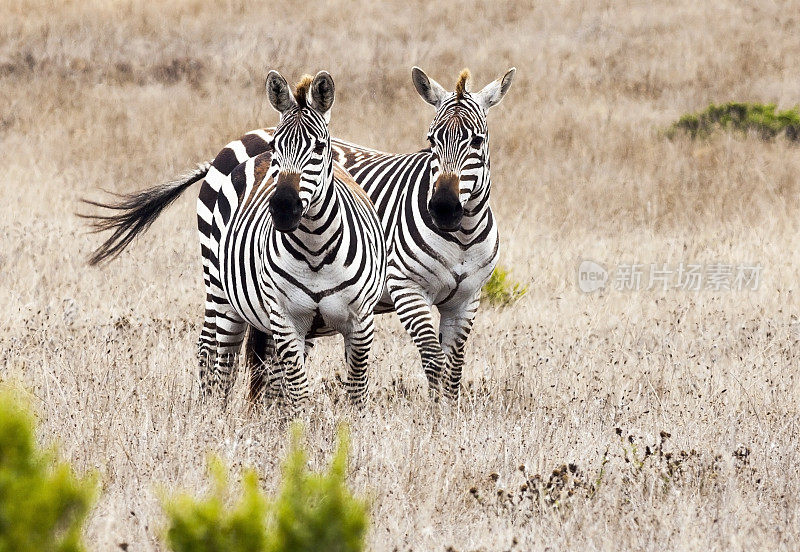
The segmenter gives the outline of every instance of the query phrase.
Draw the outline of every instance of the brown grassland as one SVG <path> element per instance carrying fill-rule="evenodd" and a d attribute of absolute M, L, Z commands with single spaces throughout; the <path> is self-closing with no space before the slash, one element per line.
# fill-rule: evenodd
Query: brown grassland
<path fill-rule="evenodd" d="M 800 149 L 784 141 L 719 134 L 704 142 L 665 138 L 662 130 L 683 113 L 728 100 L 772 102 L 785 109 L 800 102 L 800 2 L 580 2 L 294 2 L 95 0 L 4 0 L 0 18 L 0 183 L 0 368 L 3 377 L 19 379 L 35 394 L 43 443 L 55 442 L 79 471 L 98 471 L 103 491 L 86 530 L 91 550 L 164 550 L 158 488 L 206 490 L 205 456 L 214 451 L 235 467 L 255 465 L 268 491 L 278 486 L 280 460 L 286 448 L 285 425 L 272 410 L 248 411 L 241 380 L 229 408 L 199 402 L 195 379 L 195 342 L 201 321 L 202 283 L 194 213 L 195 191 L 188 193 L 118 260 L 102 268 L 87 268 L 86 256 L 100 242 L 75 215 L 81 197 L 103 198 L 100 188 L 128 192 L 164 181 L 205 160 L 242 132 L 277 121 L 262 91 L 270 67 L 295 80 L 304 72 L 331 71 L 338 89 L 331 124 L 334 135 L 389 151 L 412 151 L 423 146 L 433 111 L 413 90 L 409 69 L 415 64 L 451 88 L 461 68 L 471 67 L 476 89 L 515 65 L 519 70 L 507 98 L 489 113 L 493 180 L 492 203 L 501 229 L 502 264 L 530 288 L 524 299 L 505 309 L 482 307 L 468 345 L 463 396 L 457 408 L 429 402 L 416 351 L 393 314 L 380 317 L 371 370 L 371 400 L 363 414 L 349 408 L 334 375 L 344 370 L 340 339 L 320 342 L 309 362 L 313 398 L 305 418 L 313 466 L 324 465 L 340 420 L 351 424 L 351 487 L 372 497 L 369 550 L 796 550 L 800 544 L 800 398 L 798 325 Z M 605 263 L 753 262 L 764 266 L 759 291 L 615 291 L 584 295 L 576 286 L 576 266 L 584 257 Z"/>

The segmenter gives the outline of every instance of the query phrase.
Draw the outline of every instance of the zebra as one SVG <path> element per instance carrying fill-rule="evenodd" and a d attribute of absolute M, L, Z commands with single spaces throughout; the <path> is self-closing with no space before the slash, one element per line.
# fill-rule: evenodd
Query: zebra
<path fill-rule="evenodd" d="M 387 285 L 375 313 L 395 311 L 418 349 L 431 394 L 437 399 L 441 392 L 450 400 L 458 399 L 463 368 L 465 347 L 480 301 L 480 291 L 496 266 L 499 252 L 498 232 L 490 206 L 490 168 L 487 117 L 487 110 L 501 101 L 511 85 L 516 69 L 512 68 L 478 92 L 469 92 L 470 71 L 466 69 L 460 73 L 454 92 L 449 92 L 418 67 L 413 67 L 412 80 L 419 95 L 437 110 L 427 135 L 430 146 L 416 153 L 390 154 L 337 139 L 333 139 L 333 154 L 371 198 L 380 218 L 388 251 Z M 235 165 L 267 147 L 272 129 L 253 130 L 224 147 L 210 165 L 201 189 L 199 201 L 211 205 L 217 196 L 216 185 Z M 259 361 L 269 357 L 268 337 L 256 330 L 251 332 L 246 345 L 248 364 L 256 371 Z M 437 306 L 440 316 L 438 332 L 433 323 L 432 306 Z"/>
<path fill-rule="evenodd" d="M 305 341 L 338 332 L 344 336 L 348 394 L 354 403 L 363 404 L 368 389 L 367 365 L 374 332 L 374 310 L 383 292 L 386 276 L 386 249 L 382 228 L 370 199 L 344 169 L 334 161 L 328 125 L 334 97 L 334 79 L 325 71 L 301 79 L 292 94 L 285 78 L 271 70 L 265 82 L 270 103 L 280 114 L 280 123 L 260 145 L 262 149 L 215 179 L 207 163 L 180 181 L 126 197 L 116 204 L 89 203 L 121 211 L 114 215 L 95 216 L 97 230 L 114 230 L 114 234 L 89 259 L 92 265 L 116 255 L 172 201 L 193 183 L 205 179 L 198 203 L 198 218 L 206 293 L 205 316 L 198 347 L 201 386 L 206 394 L 219 387 L 227 398 L 236 358 L 248 326 L 268 338 L 277 357 L 277 366 L 251 373 L 251 388 L 280 389 L 295 408 L 307 401 L 308 387 L 305 365 Z M 208 186 L 217 186 L 213 203 L 206 203 Z"/>
<path fill-rule="evenodd" d="M 382 225 L 388 256 L 387 284 L 375 313 L 396 312 L 418 350 L 432 395 L 437 398 L 442 391 L 450 399 L 458 399 L 466 343 L 479 305 L 480 290 L 495 268 L 499 252 L 499 235 L 489 203 L 491 187 L 487 111 L 502 100 L 512 83 L 516 69 L 512 68 L 478 92 L 469 91 L 470 72 L 466 69 L 460 74 L 453 93 L 444 88 L 418 67 L 412 68 L 412 79 L 417 93 L 437 110 L 427 135 L 430 147 L 408 155 L 386 153 L 337 139 L 332 139 L 333 158 L 343 165 L 373 201 Z M 187 186 L 202 179 L 197 208 L 206 282 L 215 275 L 205 261 L 216 244 L 212 229 L 212 218 L 221 187 L 233 170 L 241 163 L 269 149 L 274 128 L 256 129 L 227 144 L 210 163 L 202 164 L 182 185 Z M 256 328 L 251 331 L 246 347 L 248 364 L 255 369 L 261 360 L 270 358 L 270 337 Z M 108 242 L 107 253 L 112 256 L 128 245 L 132 238 L 121 226 Z M 214 325 L 208 323 L 201 334 L 199 348 L 213 341 Z M 251 397 L 258 394 L 265 381 L 252 375 L 257 370 L 251 370 Z M 439 331 L 434 327 L 432 306 L 440 311 Z M 206 307 L 207 313 L 215 308 L 214 295 L 208 295 Z"/>

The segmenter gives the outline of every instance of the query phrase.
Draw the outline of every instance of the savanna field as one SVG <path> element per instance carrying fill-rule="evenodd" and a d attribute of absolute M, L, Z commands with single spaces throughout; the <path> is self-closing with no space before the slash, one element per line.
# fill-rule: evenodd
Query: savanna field
<path fill-rule="evenodd" d="M 528 292 L 506 308 L 483 304 L 467 345 L 462 399 L 457 406 L 430 402 L 416 349 L 394 314 L 379 316 L 370 372 L 370 399 L 363 412 L 351 407 L 337 377 L 345 372 L 340 337 L 321 340 L 310 356 L 311 402 L 302 417 L 312 467 L 328 463 L 340 422 L 350 425 L 349 487 L 370 499 L 369 551 L 682 550 L 796 550 L 800 544 L 799 237 L 800 147 L 782 136 L 767 140 L 757 133 L 718 132 L 697 140 L 665 132 L 681 115 L 728 101 L 772 103 L 785 110 L 800 104 L 800 2 L 560 2 L 344 2 L 69 1 L 5 0 L 0 11 L 0 183 L 0 375 L 32 391 L 42 444 L 54 444 L 79 473 L 97 473 L 102 487 L 84 534 L 89 550 L 163 551 L 164 516 L 159 494 L 181 489 L 200 494 L 208 488 L 206 456 L 217 454 L 234 469 L 254 466 L 266 491 L 276 490 L 287 445 L 286 420 L 272 409 L 248 408 L 243 374 L 228 406 L 200 401 L 194 347 L 202 320 L 203 287 L 195 215 L 196 188 L 186 193 L 116 261 L 96 269 L 85 259 L 103 239 L 87 232 L 80 198 L 107 199 L 101 190 L 129 192 L 163 182 L 212 157 L 229 141 L 252 129 L 277 123 L 262 87 L 268 70 L 277 69 L 290 80 L 326 69 L 337 83 L 330 130 L 338 137 L 395 153 L 421 149 L 434 111 L 414 91 L 410 69 L 416 64 L 451 91 L 461 68 L 470 67 L 476 91 L 515 65 L 516 78 L 504 101 L 489 112 L 493 207 L 501 233 L 501 263 Z M 650 264 L 755 265 L 762 267 L 757 289 L 646 289 Z M 604 290 L 584 294 L 578 287 L 578 265 L 588 258 L 612 272 Z M 644 266 L 640 289 L 616 290 L 615 268 L 638 263 Z"/>

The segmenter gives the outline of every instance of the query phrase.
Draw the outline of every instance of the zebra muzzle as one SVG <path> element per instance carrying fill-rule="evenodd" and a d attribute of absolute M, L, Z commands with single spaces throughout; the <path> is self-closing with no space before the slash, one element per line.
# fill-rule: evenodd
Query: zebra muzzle
<path fill-rule="evenodd" d="M 303 207 L 299 192 L 299 185 L 300 175 L 291 173 L 287 174 L 281 173 L 278 178 L 275 191 L 270 200 L 269 209 L 275 228 L 281 232 L 292 232 L 298 228 L 303 213 Z"/>
<path fill-rule="evenodd" d="M 435 225 L 438 229 L 446 231 L 453 231 L 459 228 L 463 217 L 464 211 L 459 199 L 460 181 L 458 175 L 452 174 L 443 174 L 437 178 L 434 187 L 434 191 L 428 205 L 428 210 Z"/>

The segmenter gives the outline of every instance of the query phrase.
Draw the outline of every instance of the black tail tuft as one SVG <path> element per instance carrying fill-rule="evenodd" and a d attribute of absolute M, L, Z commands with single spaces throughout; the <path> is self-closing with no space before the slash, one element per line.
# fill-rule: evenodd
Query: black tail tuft
<path fill-rule="evenodd" d="M 134 239 L 139 234 L 146 230 L 170 204 L 176 200 L 188 187 L 204 178 L 211 167 L 210 163 L 199 164 L 195 170 L 177 180 L 127 195 L 115 194 L 118 200 L 112 203 L 104 203 L 83 199 L 86 204 L 119 212 L 106 215 L 94 215 L 78 214 L 78 216 L 92 221 L 91 225 L 94 232 L 113 231 L 112 235 L 99 247 L 93 252 L 88 261 L 90 265 L 96 265 L 104 261 L 112 259 L 124 250 Z"/>

